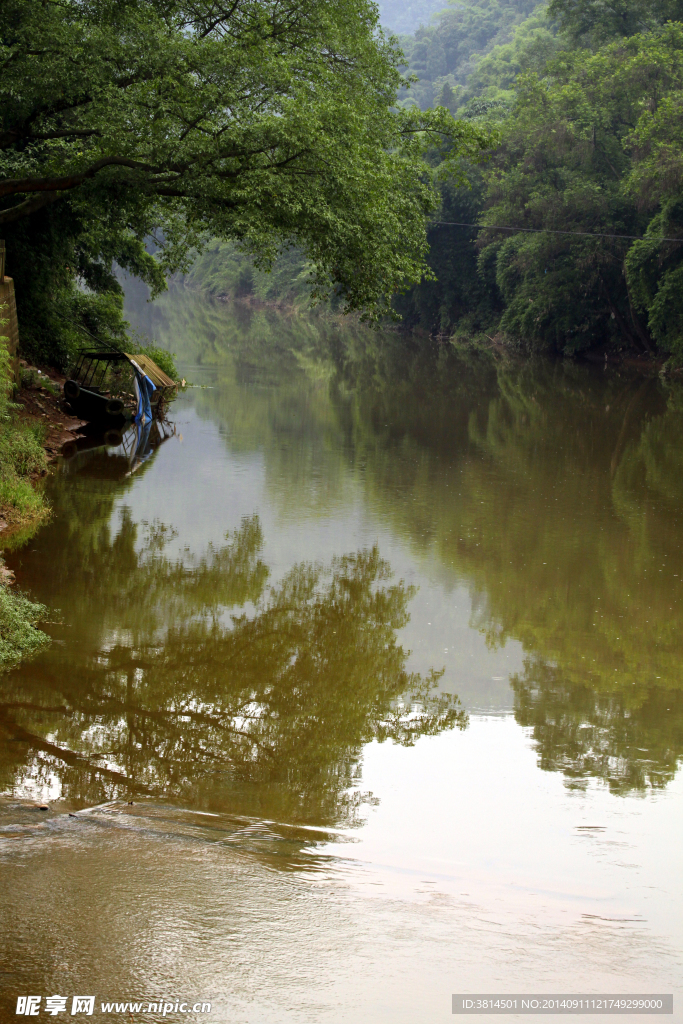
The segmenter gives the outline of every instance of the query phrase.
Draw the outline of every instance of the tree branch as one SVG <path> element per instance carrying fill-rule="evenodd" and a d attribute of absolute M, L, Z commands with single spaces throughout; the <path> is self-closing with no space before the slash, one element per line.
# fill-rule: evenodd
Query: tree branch
<path fill-rule="evenodd" d="M 6 132 L 0 136 L 0 149 L 8 148 L 20 141 L 28 141 L 37 140 L 41 141 L 65 138 L 86 138 L 94 136 L 100 136 L 101 132 L 97 130 L 80 130 L 74 129 L 44 133 L 39 133 L 16 131 L 10 131 Z"/>
<path fill-rule="evenodd" d="M 124 783 L 132 790 L 154 796 L 155 791 L 149 787 L 139 783 L 122 773 L 92 763 L 91 759 L 67 748 L 60 747 L 35 734 L 31 733 L 7 716 L 3 714 L 0 718 L 0 722 L 7 731 L 15 740 L 25 743 L 34 749 L 40 750 L 59 759 L 71 767 L 83 767 L 106 777 L 118 783 Z"/>
<path fill-rule="evenodd" d="M 123 157 L 109 156 L 100 159 L 85 171 L 63 177 L 41 178 L 7 179 L 0 181 L 0 197 L 12 194 L 32 192 L 44 192 L 63 191 L 73 189 L 95 175 L 104 168 L 110 166 L 118 166 L 158 173 L 162 169 Z"/>

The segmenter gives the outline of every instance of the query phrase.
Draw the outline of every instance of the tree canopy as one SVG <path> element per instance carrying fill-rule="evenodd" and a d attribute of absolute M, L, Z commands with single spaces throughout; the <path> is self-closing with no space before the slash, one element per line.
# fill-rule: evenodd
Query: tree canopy
<path fill-rule="evenodd" d="M 480 0 L 470 8 L 443 12 L 434 27 L 419 31 L 405 49 L 420 79 L 414 95 L 426 103 L 433 94 L 462 120 L 481 125 L 497 122 L 500 141 L 484 168 L 465 168 L 474 186 L 466 196 L 446 174 L 441 185 L 442 208 L 428 234 L 433 275 L 396 303 L 407 320 L 437 332 L 492 338 L 522 349 L 574 354 L 592 349 L 625 349 L 645 355 L 670 355 L 675 363 L 683 360 L 681 157 L 683 6 L 678 0 L 557 0 L 531 11 L 522 3 L 504 9 L 492 0 Z M 439 76 L 432 73 L 442 52 Z M 447 222 L 473 224 L 469 230 Z"/>
<path fill-rule="evenodd" d="M 455 121 L 445 109 L 422 114 L 391 109 L 400 83 L 401 52 L 378 28 L 376 7 L 367 0 L 51 0 L 7 0 L 0 29 L 0 227 L 7 239 L 8 267 L 17 280 L 19 299 L 32 338 L 59 326 L 36 313 L 51 296 L 53 320 L 81 322 L 95 335 L 98 325 L 72 304 L 55 305 L 55 295 L 76 276 L 94 293 L 116 293 L 112 261 L 161 289 L 165 273 L 182 268 L 208 235 L 236 240 L 266 267 L 284 245 L 297 244 L 311 258 L 318 294 L 338 292 L 348 308 L 373 314 L 397 288 L 420 278 L 425 270 L 424 216 L 435 206 L 435 195 L 422 155 L 427 144 L 447 139 L 456 149 L 473 155 L 485 145 L 485 132 Z M 149 254 L 149 235 L 156 239 L 157 253 Z M 108 311 L 100 304 L 99 321 L 105 323 Z"/>
<path fill-rule="evenodd" d="M 548 9 L 549 16 L 559 18 L 562 26 L 572 40 L 595 45 L 606 42 L 616 37 L 627 37 L 650 29 L 671 20 L 680 20 L 683 15 L 683 4 L 678 0 L 551 0 Z"/>

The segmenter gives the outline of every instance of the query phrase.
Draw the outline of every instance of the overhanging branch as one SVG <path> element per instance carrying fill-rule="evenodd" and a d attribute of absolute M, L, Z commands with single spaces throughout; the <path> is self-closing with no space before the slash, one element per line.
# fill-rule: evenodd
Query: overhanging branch
<path fill-rule="evenodd" d="M 110 166 L 118 166 L 155 173 L 162 169 L 127 158 L 114 156 L 108 156 L 100 159 L 82 172 L 61 177 L 41 178 L 6 179 L 0 182 L 0 198 L 6 195 L 37 192 L 59 192 L 73 189 L 95 175 L 101 170 Z"/>

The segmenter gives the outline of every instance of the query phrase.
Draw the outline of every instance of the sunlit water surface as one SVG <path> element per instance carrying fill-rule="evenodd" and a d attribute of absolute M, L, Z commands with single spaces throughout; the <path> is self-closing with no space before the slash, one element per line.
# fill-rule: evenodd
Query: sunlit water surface
<path fill-rule="evenodd" d="M 674 992 L 678 1021 L 683 935 L 683 783 L 677 770 L 683 748 L 681 589 L 683 582 L 683 397 L 673 385 L 568 364 L 515 366 L 348 327 L 215 304 L 179 289 L 154 306 L 130 308 L 133 320 L 174 351 L 190 387 L 172 406 L 166 427 L 117 449 L 85 448 L 63 461 L 48 485 L 54 519 L 7 559 L 21 587 L 49 607 L 50 648 L 0 679 L 0 987 L 8 1020 L 20 994 L 91 994 L 102 1000 L 211 999 L 214 1021 L 428 1022 L 450 1019 L 452 992 Z"/>

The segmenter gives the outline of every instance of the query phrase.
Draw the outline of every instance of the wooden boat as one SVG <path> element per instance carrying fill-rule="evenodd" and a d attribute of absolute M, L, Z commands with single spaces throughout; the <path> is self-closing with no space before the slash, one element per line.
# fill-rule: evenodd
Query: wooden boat
<path fill-rule="evenodd" d="M 142 354 L 130 354 L 115 349 L 105 350 L 87 350 L 80 353 L 71 375 L 64 385 L 64 396 L 68 411 L 82 419 L 109 427 L 120 427 L 135 417 L 136 403 L 134 383 L 136 376 L 143 375 L 149 377 L 155 388 L 151 402 L 153 412 L 158 410 L 176 388 L 175 382 L 157 366 L 149 356 Z"/>

